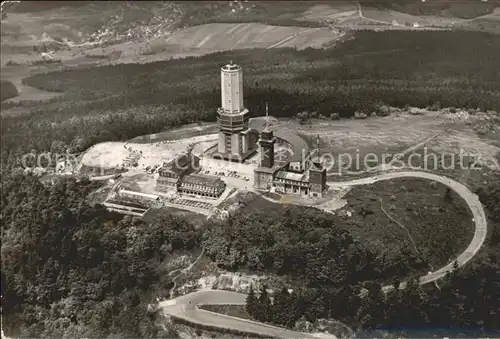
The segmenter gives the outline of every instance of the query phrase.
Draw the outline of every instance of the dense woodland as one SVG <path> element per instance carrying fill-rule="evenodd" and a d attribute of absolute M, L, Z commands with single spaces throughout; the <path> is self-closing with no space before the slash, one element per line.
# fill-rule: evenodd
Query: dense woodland
<path fill-rule="evenodd" d="M 186 219 L 171 216 L 148 224 L 138 219 L 106 212 L 101 205 L 88 206 L 84 198 L 97 186 L 87 181 L 62 180 L 51 186 L 43 186 L 36 177 L 11 174 L 3 171 L 1 192 L 2 248 L 2 311 L 4 330 L 7 335 L 31 337 L 176 337 L 175 331 L 161 326 L 156 314 L 146 306 L 158 295 L 164 296 L 169 287 L 163 263 L 181 253 L 197 251 L 204 245 L 208 256 L 222 267 L 232 270 L 250 270 L 280 275 L 295 285 L 302 283 L 296 296 L 301 302 L 293 317 L 304 316 L 311 320 L 330 315 L 359 328 L 404 327 L 438 324 L 499 328 L 499 227 L 492 230 L 487 250 L 466 269 L 457 273 L 438 290 L 414 287 L 390 294 L 388 300 L 382 300 L 379 291 L 380 283 L 395 280 L 409 263 L 402 262 L 400 271 L 389 268 L 395 263 L 380 263 L 377 256 L 349 235 L 347 222 L 311 209 L 263 210 L 248 216 L 239 215 L 221 224 L 210 223 L 198 230 Z M 273 115 L 290 117 L 304 110 L 316 111 L 327 116 L 334 111 L 347 118 L 357 110 L 369 111 L 381 101 L 394 106 L 428 106 L 439 102 L 444 105 L 500 110 L 499 84 L 492 69 L 499 64 L 500 48 L 497 37 L 473 33 L 429 32 L 424 33 L 398 32 L 383 33 L 361 32 L 356 40 L 349 40 L 334 50 L 292 50 L 239 51 L 140 65 L 124 65 L 75 69 L 30 77 L 24 83 L 43 89 L 62 92 L 63 96 L 44 103 L 2 104 L 2 110 L 14 106 L 29 112 L 21 116 L 1 116 L 2 169 L 7 170 L 21 154 L 31 151 L 82 151 L 100 141 L 122 140 L 191 122 L 214 119 L 214 112 L 220 100 L 218 67 L 231 59 L 245 67 L 245 102 L 254 115 L 262 115 L 265 101 L 269 101 Z M 492 226 L 499 223 L 500 190 L 499 180 L 477 191 L 488 210 Z M 356 294 L 362 286 L 372 292 L 360 300 Z M 290 322 L 272 315 L 263 320 L 284 324 Z"/>
<path fill-rule="evenodd" d="M 310 287 L 340 287 L 366 281 L 391 282 L 395 278 L 408 275 L 411 267 L 419 266 L 414 262 L 418 260 L 413 254 L 407 253 L 403 260 L 383 260 L 381 254 L 369 249 L 358 240 L 354 239 L 350 231 L 353 221 L 319 211 L 315 209 L 290 206 L 280 209 L 272 204 L 268 208 L 249 214 L 243 213 L 235 216 L 222 224 L 218 222 L 208 226 L 203 238 L 206 254 L 218 263 L 220 267 L 231 270 L 245 269 L 254 272 L 269 272 L 298 281 Z"/>
<path fill-rule="evenodd" d="M 410 0 L 401 0 L 381 1 L 377 2 L 376 1 L 359 1 L 365 8 L 373 7 L 383 9 L 390 9 L 417 16 L 422 15 L 454 17 L 468 19 L 491 13 L 496 7 L 500 6 L 500 1 L 496 0 L 482 1 L 432 1 Z"/>
<path fill-rule="evenodd" d="M 452 336 L 457 337 L 500 336 L 500 209 L 500 174 L 496 174 L 498 180 L 492 180 L 488 186 L 481 187 L 478 191 L 481 202 L 486 206 L 490 221 L 490 233 L 486 247 L 474 261 L 462 269 L 455 271 L 439 283 L 439 289 L 434 286 L 419 286 L 414 278 L 409 278 L 407 289 L 390 291 L 385 297 L 381 289 L 380 281 L 372 280 L 353 282 L 346 284 L 319 285 L 311 284 L 310 276 L 300 277 L 305 284 L 301 285 L 291 284 L 276 293 L 272 302 L 263 285 L 259 291 L 251 290 L 247 298 L 247 311 L 254 319 L 288 327 L 293 327 L 296 321 L 303 318 L 309 321 L 329 317 L 341 320 L 357 330 L 357 336 L 371 338 L 389 333 L 396 337 L 427 337 Z M 239 238 L 234 237 L 234 231 L 226 230 L 228 239 L 232 240 L 233 248 L 247 243 L 252 236 L 245 232 L 238 234 Z M 303 212 L 301 217 L 317 225 L 315 217 Z M 359 292 L 363 288 L 367 290 L 367 295 L 361 299 Z M 393 279 L 393 285 L 398 287 L 401 280 Z M 290 225 L 289 220 L 285 220 L 281 226 Z M 280 255 L 272 258 L 280 263 Z M 285 232 L 278 232 L 281 238 Z M 318 256 L 318 264 L 323 260 Z M 293 292 L 287 292 L 290 286 Z"/>
<path fill-rule="evenodd" d="M 373 338 L 375 333 L 389 332 L 396 336 L 427 337 L 452 336 L 456 337 L 493 336 L 500 336 L 500 271 L 498 254 L 491 253 L 482 257 L 464 271 L 456 271 L 440 283 L 440 289 L 419 286 L 417 280 L 410 279 L 405 289 L 391 291 L 386 295 L 382 292 L 380 284 L 373 282 L 367 282 L 362 286 L 369 292 L 363 297 L 359 296 L 360 286 L 350 285 L 329 289 L 301 288 L 289 293 L 286 287 L 277 292 L 272 303 L 264 285 L 259 291 L 251 290 L 247 298 L 247 311 L 254 319 L 288 327 L 293 327 L 296 321 L 303 317 L 310 322 L 320 318 L 332 318 L 339 319 L 358 330 L 358 337 L 368 337 Z"/>
<path fill-rule="evenodd" d="M 153 300 L 152 291 L 165 289 L 165 284 L 160 279 L 169 272 L 162 272 L 159 264 L 180 252 L 193 250 L 198 247 L 200 236 L 188 221 L 174 218 L 165 219 L 149 225 L 140 220 L 108 212 L 100 205 L 92 207 L 84 202 L 87 194 L 96 188 L 95 184 L 64 179 L 49 187 L 42 185 L 36 177 L 3 174 L 1 191 L 2 213 L 2 271 L 1 275 L 2 303 L 2 323 L 6 335 L 14 337 L 43 337 L 47 338 L 106 337 L 113 335 L 120 337 L 175 337 L 176 333 L 157 325 L 157 314 L 146 306 Z"/>
<path fill-rule="evenodd" d="M 2 101 L 18 96 L 18 91 L 16 87 L 11 81 L 5 80 L 1 80 L 0 83 L 0 101 Z"/>
<path fill-rule="evenodd" d="M 349 39 L 334 49 L 297 51 L 293 49 L 245 50 L 211 54 L 198 58 L 189 58 L 144 64 L 124 64 L 91 68 L 82 67 L 32 76 L 23 80 L 25 84 L 42 89 L 65 93 L 61 98 L 56 98 L 47 103 L 3 104 L 2 110 L 14 105 L 20 106 L 27 114 L 1 117 L 2 161 L 31 150 L 49 151 L 53 141 L 61 141 L 75 151 L 81 151 L 98 142 L 129 139 L 138 135 L 153 133 L 188 122 L 213 121 L 220 97 L 219 67 L 231 60 L 242 65 L 245 71 L 245 102 L 252 115 L 264 115 L 264 102 L 269 102 L 272 115 L 290 117 L 304 111 L 314 111 L 325 116 L 337 113 L 344 117 L 351 117 L 357 111 L 371 112 L 381 101 L 389 105 L 401 107 L 408 105 L 423 107 L 439 103 L 443 106 L 500 110 L 500 91 L 496 73 L 491 71 L 500 63 L 500 38 L 493 35 L 465 32 L 381 32 L 358 32 L 356 39 Z"/>
<path fill-rule="evenodd" d="M 392 284 L 398 287 L 402 277 L 408 277 L 409 268 L 417 258 L 409 255 L 406 261 L 381 261 L 361 243 L 354 240 L 349 232 L 350 222 L 314 209 L 295 207 L 276 209 L 271 206 L 249 215 L 237 215 L 225 223 L 209 225 L 203 236 L 206 253 L 224 269 L 269 273 L 285 277 L 287 287 L 275 294 L 273 304 L 265 294 L 253 290 L 249 297 L 248 312 L 257 320 L 293 327 L 296 321 L 302 317 L 309 321 L 329 317 L 341 320 L 365 334 L 378 330 L 389 330 L 407 334 L 416 328 L 428 328 L 430 333 L 447 329 L 444 335 L 462 334 L 469 336 L 500 329 L 500 294 L 500 268 L 499 263 L 500 228 L 493 223 L 488 249 L 482 252 L 479 258 L 463 270 L 457 271 L 440 283 L 440 291 L 433 286 L 419 287 L 415 276 L 409 276 L 409 287 L 404 290 L 391 292 L 386 299 L 380 289 L 382 285 Z M 482 195 L 482 199 L 500 204 L 500 197 L 496 182 Z M 369 293 L 364 299 L 359 296 L 362 289 L 366 289 Z M 291 294 L 287 293 L 288 288 L 295 291 Z"/>
<path fill-rule="evenodd" d="M 300 280 L 313 286 L 336 286 L 375 278 L 381 276 L 374 255 L 363 248 L 362 244 L 355 242 L 348 232 L 339 227 L 334 227 L 333 219 L 313 209 L 307 210 L 300 208 L 288 208 L 280 213 L 271 213 L 272 209 L 258 213 L 237 215 L 221 225 L 217 223 L 208 228 L 204 235 L 204 243 L 207 254 L 211 257 L 222 267 L 233 270 L 246 269 L 253 271 L 270 272 Z M 350 268 L 354 265 L 358 268 L 354 271 Z"/>
<path fill-rule="evenodd" d="M 222 268 L 271 274 L 283 277 L 283 281 L 296 291 L 291 297 L 281 292 L 282 303 L 293 303 L 291 312 L 280 312 L 280 296 L 275 299 L 277 306 L 268 306 L 268 315 L 253 314 L 257 319 L 292 326 L 293 321 L 303 317 L 311 321 L 319 318 L 333 317 L 364 331 L 428 326 L 475 327 L 491 330 L 499 328 L 499 268 L 500 228 L 493 218 L 499 218 L 495 207 L 499 205 L 498 182 L 481 190 L 480 198 L 489 208 L 492 229 L 488 245 L 479 257 L 440 285 L 441 291 L 429 286 L 424 289 L 411 285 L 404 291 L 391 293 L 386 301 L 379 293 L 380 286 L 388 283 L 398 285 L 404 274 L 393 276 L 391 265 L 409 266 L 409 262 L 381 262 L 367 249 L 350 235 L 348 222 L 316 210 L 300 208 L 263 209 L 250 215 L 237 214 L 225 223 L 210 222 L 197 230 L 186 217 L 165 216 L 148 224 L 140 220 L 107 212 L 100 205 L 90 206 L 84 202 L 87 194 L 97 188 L 96 183 L 63 178 L 52 185 L 43 186 L 36 177 L 3 173 L 1 190 L 2 208 L 2 304 L 4 330 L 7 335 L 50 338 L 63 336 L 176 337 L 175 329 L 163 327 L 158 315 L 148 305 L 158 296 L 165 296 L 170 286 L 164 263 L 180 253 L 199 251 L 203 245 L 207 255 Z M 364 299 L 357 296 L 363 287 L 370 291 Z"/>
<path fill-rule="evenodd" d="M 500 174 L 496 174 L 496 175 L 491 181 L 490 185 L 484 185 L 478 189 L 478 193 L 480 200 L 483 204 L 489 211 L 492 220 L 500 224 Z"/>

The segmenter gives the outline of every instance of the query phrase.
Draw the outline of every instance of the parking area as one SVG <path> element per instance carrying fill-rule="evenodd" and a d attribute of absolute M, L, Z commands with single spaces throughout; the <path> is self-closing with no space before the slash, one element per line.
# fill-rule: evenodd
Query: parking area
<path fill-rule="evenodd" d="M 231 178 L 243 180 L 249 182 L 250 178 L 247 176 L 241 175 L 236 171 L 230 171 L 202 170 L 201 173 L 207 175 L 211 175 L 215 176 Z"/>

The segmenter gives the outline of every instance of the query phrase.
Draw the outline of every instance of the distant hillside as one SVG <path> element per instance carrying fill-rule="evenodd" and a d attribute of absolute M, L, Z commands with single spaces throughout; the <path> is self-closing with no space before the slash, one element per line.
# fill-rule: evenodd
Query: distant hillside
<path fill-rule="evenodd" d="M 500 7 L 500 0 L 490 0 L 487 2 L 483 2 L 479 0 L 464 1 L 448 0 L 441 0 L 437 1 L 433 0 L 422 2 L 422 0 L 403 0 L 381 1 L 366 1 L 359 1 L 363 7 L 372 7 L 382 9 L 390 9 L 417 16 L 422 15 L 427 15 L 468 19 L 474 18 L 491 13 L 496 7 Z"/>
<path fill-rule="evenodd" d="M 9 12 L 14 13 L 25 13 L 40 12 L 54 9 L 64 7 L 74 7 L 76 8 L 85 6 L 91 3 L 91 1 L 20 1 L 16 3 L 7 4 L 6 8 Z"/>
<path fill-rule="evenodd" d="M 72 45 L 86 43 L 100 43 L 109 44 L 137 39 L 143 40 L 158 36 L 167 34 L 175 30 L 175 24 L 184 14 L 182 7 L 171 2 L 151 1 L 144 2 L 128 1 L 108 2 L 104 1 L 92 2 L 44 2 L 40 4 L 36 1 L 24 1 L 5 9 L 8 15 L 2 22 L 2 45 L 6 44 L 15 45 L 31 43 L 37 43 L 44 34 L 59 41 Z"/>
<path fill-rule="evenodd" d="M 186 13 L 181 20 L 181 27 L 187 27 L 210 23 L 245 23 L 254 22 L 263 23 L 271 25 L 319 27 L 323 25 L 317 20 L 303 20 L 303 16 L 311 7 L 322 5 L 334 8 L 338 7 L 342 8 L 346 3 L 355 4 L 355 1 L 321 1 L 312 0 L 308 1 L 199 1 L 176 1 L 175 3 L 182 5 Z"/>

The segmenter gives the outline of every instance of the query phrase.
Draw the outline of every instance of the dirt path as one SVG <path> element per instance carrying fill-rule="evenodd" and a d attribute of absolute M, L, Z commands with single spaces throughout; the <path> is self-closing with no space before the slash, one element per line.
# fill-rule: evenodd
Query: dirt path
<path fill-rule="evenodd" d="M 359 18 L 369 21 L 377 23 L 380 23 L 388 25 L 392 25 L 393 24 L 385 21 L 377 20 L 365 17 L 362 12 L 362 8 L 360 3 L 357 0 L 358 14 Z"/>
<path fill-rule="evenodd" d="M 438 182 L 447 186 L 457 193 L 467 204 L 472 213 L 475 226 L 475 230 L 473 238 L 467 248 L 457 258 L 446 265 L 424 276 L 420 277 L 419 284 L 433 283 L 446 276 L 449 272 L 453 271 L 455 262 L 461 267 L 473 259 L 482 247 L 486 239 L 487 231 L 487 221 L 483 206 L 477 195 L 464 185 L 450 178 L 428 172 L 416 171 L 402 171 L 398 172 L 385 173 L 362 179 L 339 182 L 337 181 L 329 181 L 328 184 L 337 187 L 372 184 L 378 181 L 387 180 L 398 178 L 420 178 Z M 394 288 L 392 285 L 383 287 L 383 291 L 388 291 Z M 401 288 L 405 287 L 407 283 L 402 283 Z"/>
<path fill-rule="evenodd" d="M 381 198 L 379 198 L 380 203 L 380 207 L 383 213 L 391 220 L 403 229 L 404 229 L 413 247 L 414 251 L 416 254 L 420 254 L 420 253 L 413 238 L 408 229 L 397 220 L 393 217 L 385 210 L 383 206 L 383 202 Z"/>

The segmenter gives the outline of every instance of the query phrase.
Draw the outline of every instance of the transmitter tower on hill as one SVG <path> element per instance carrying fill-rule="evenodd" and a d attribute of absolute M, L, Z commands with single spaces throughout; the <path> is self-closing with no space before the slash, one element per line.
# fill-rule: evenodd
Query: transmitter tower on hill
<path fill-rule="evenodd" d="M 218 144 L 217 151 L 214 155 L 214 157 L 238 162 L 242 162 L 256 151 L 256 146 L 250 135 L 250 130 L 248 126 L 249 118 L 249 111 L 244 107 L 243 92 L 243 74 L 242 67 L 231 62 L 221 68 L 221 106 L 217 111 L 217 121 L 219 125 Z"/>

